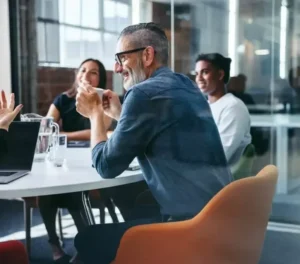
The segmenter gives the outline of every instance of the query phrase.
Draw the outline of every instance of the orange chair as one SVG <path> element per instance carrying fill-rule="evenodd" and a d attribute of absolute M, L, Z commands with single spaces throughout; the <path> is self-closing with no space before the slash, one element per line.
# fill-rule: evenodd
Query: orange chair
<path fill-rule="evenodd" d="M 276 184 L 277 180 L 277 167 L 270 165 L 259 172 L 257 176 L 242 179 L 231 183 L 218 193 L 197 216 L 190 220 L 179 222 L 145 225 L 134 227 L 128 230 L 124 235 L 122 239 L 115 259 L 113 264 L 163 264 L 167 263 L 178 264 L 255 264 L 259 262 L 270 212 Z"/>

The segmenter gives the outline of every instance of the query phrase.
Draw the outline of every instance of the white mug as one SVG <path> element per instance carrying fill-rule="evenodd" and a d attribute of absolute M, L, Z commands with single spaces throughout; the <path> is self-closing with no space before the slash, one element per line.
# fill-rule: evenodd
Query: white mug
<path fill-rule="evenodd" d="M 100 88 L 95 88 L 96 91 L 100 98 L 102 99 L 103 95 L 104 89 Z"/>

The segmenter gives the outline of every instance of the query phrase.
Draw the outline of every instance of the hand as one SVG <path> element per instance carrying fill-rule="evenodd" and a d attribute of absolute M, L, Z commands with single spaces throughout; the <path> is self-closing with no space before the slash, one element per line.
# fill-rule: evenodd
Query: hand
<path fill-rule="evenodd" d="M 99 114 L 103 113 L 102 103 L 100 98 L 95 90 L 95 89 L 88 84 L 82 84 L 78 89 L 77 95 L 76 98 L 76 109 L 81 115 L 85 117 L 90 118 L 95 114 Z"/>
<path fill-rule="evenodd" d="M 122 106 L 121 105 L 118 95 L 110 90 L 105 90 L 103 94 L 103 99 L 102 106 L 103 104 L 104 113 L 108 116 L 115 119 L 115 120 L 119 120 L 121 113 Z"/>
<path fill-rule="evenodd" d="M 13 93 L 12 95 L 11 93 L 9 103 L 7 108 L 7 102 L 6 98 L 5 93 L 4 91 L 1 91 L 0 104 L 0 128 L 8 131 L 9 126 L 13 121 L 22 108 L 24 106 L 20 105 L 18 105 L 14 110 L 15 102 L 15 98 Z"/>

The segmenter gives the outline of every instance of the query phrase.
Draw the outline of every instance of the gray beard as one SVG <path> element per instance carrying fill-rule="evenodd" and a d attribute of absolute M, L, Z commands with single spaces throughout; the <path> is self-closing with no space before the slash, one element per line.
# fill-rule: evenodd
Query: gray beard
<path fill-rule="evenodd" d="M 130 80 L 129 81 L 124 83 L 124 89 L 128 90 L 131 87 L 146 80 L 146 75 L 144 71 L 143 72 L 142 60 L 139 60 L 137 65 L 136 68 L 129 71 Z"/>

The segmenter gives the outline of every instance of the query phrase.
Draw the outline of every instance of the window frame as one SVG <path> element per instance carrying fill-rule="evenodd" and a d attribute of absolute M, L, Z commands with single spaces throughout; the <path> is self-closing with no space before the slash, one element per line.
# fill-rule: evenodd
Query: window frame
<path fill-rule="evenodd" d="M 118 27 L 116 27 L 116 30 L 109 30 L 105 28 L 104 13 L 104 0 L 98 0 L 99 6 L 99 27 L 91 27 L 82 25 L 82 9 L 84 0 L 80 0 L 80 25 L 72 24 L 64 22 L 60 13 L 65 10 L 60 11 L 60 5 L 59 1 L 63 1 L 63 5 L 65 5 L 65 0 L 58 0 L 57 9 L 58 14 L 57 15 L 58 19 L 51 18 L 39 16 L 37 9 L 37 34 L 39 34 L 38 25 L 39 23 L 43 23 L 44 29 L 43 43 L 46 46 L 42 48 L 45 52 L 45 60 L 40 60 L 38 55 L 38 66 L 69 67 L 61 61 L 63 60 L 61 53 L 61 26 L 64 26 L 70 28 L 76 28 L 81 30 L 81 32 L 85 31 L 94 31 L 98 33 L 100 32 L 100 43 L 102 43 L 102 54 L 105 54 L 106 46 L 104 36 L 105 32 L 106 33 L 113 35 L 117 37 L 119 34 Z M 49 49 L 47 47 L 47 39 L 50 37 L 47 33 L 46 28 L 47 24 L 53 24 L 58 26 L 59 34 L 59 39 L 57 40 L 59 43 L 58 57 L 59 59 L 58 61 L 52 60 L 48 58 L 49 54 L 48 53 Z M 129 9 L 129 21 L 132 21 L 132 17 L 131 12 L 132 8 L 130 0 L 109 0 L 116 3 L 127 4 Z M 84 57 L 84 42 L 81 38 L 80 43 L 80 57 Z M 111 60 L 114 61 L 114 57 L 112 56 Z M 43 4 L 42 0 L 39 4 Z M 46 6 L 42 6 L 42 10 Z M 39 51 L 40 46 L 37 50 Z"/>

